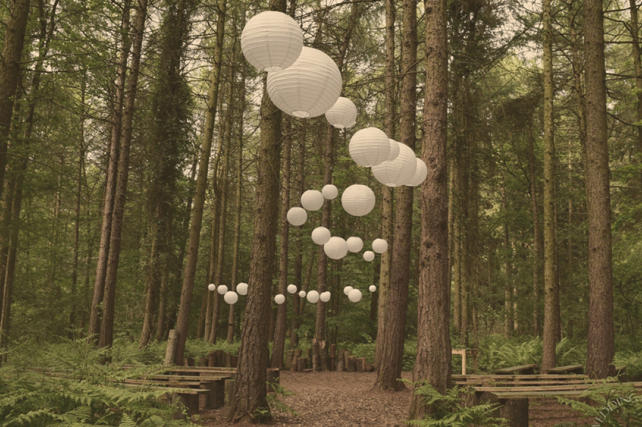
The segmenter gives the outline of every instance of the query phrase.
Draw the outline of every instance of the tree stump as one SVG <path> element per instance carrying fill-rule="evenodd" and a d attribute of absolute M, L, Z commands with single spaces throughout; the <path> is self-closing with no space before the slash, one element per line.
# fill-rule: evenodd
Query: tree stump
<path fill-rule="evenodd" d="M 186 358 L 184 358 L 184 366 L 194 366 L 195 364 L 194 358 L 190 357 Z"/>
<path fill-rule="evenodd" d="M 357 368 L 356 358 L 351 356 L 348 359 L 348 363 L 347 368 L 348 366 L 348 372 L 355 372 Z"/>
<path fill-rule="evenodd" d="M 366 359 L 362 357 L 360 358 L 355 358 L 357 372 L 365 372 L 366 370 Z"/>
<path fill-rule="evenodd" d="M 226 400 L 228 405 L 232 403 L 232 399 L 234 398 L 235 385 L 235 381 L 232 379 L 230 380 L 226 380 L 225 385 L 225 390 Z"/>
<path fill-rule="evenodd" d="M 341 349 L 339 349 L 337 355 L 336 365 L 336 369 L 338 372 L 342 372 L 344 369 L 345 364 L 344 361 L 344 351 Z"/>
<path fill-rule="evenodd" d="M 306 369 L 307 365 L 307 358 L 298 358 L 297 361 L 297 370 L 298 372 L 302 372 Z"/>
<path fill-rule="evenodd" d="M 287 350 L 286 353 L 285 364 L 284 366 L 286 370 L 289 370 L 290 369 L 292 364 L 292 360 L 294 359 L 294 350 Z"/>
<path fill-rule="evenodd" d="M 349 359 L 351 355 L 351 352 L 349 351 L 344 351 L 343 356 L 344 354 L 344 365 L 345 369 L 349 371 Z"/>
<path fill-rule="evenodd" d="M 204 367 L 208 366 L 208 358 L 202 357 L 200 358 L 198 358 L 198 366 Z"/>

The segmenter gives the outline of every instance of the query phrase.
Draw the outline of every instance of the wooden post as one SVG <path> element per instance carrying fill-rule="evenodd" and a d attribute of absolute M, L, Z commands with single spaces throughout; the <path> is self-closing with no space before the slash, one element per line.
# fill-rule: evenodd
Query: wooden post
<path fill-rule="evenodd" d="M 204 367 L 208 366 L 208 358 L 206 358 L 202 357 L 198 359 L 198 366 Z"/>
<path fill-rule="evenodd" d="M 365 372 L 365 369 L 366 359 L 362 357 L 360 358 L 355 358 L 356 368 L 357 372 Z"/>
<path fill-rule="evenodd" d="M 221 350 L 216 350 L 215 352 L 214 350 L 215 360 L 215 367 L 225 367 L 225 356 L 223 351 Z"/>
<path fill-rule="evenodd" d="M 227 402 L 230 406 L 234 397 L 235 386 L 235 382 L 234 379 L 229 380 L 225 381 L 225 394 L 227 397 Z"/>
<path fill-rule="evenodd" d="M 230 355 L 230 367 L 235 368 L 239 367 L 238 366 L 238 356 L 236 355 Z"/>
<path fill-rule="evenodd" d="M 287 370 L 289 370 L 291 366 L 292 360 L 294 357 L 294 350 L 287 350 L 286 353 L 285 363 L 284 368 Z"/>
<path fill-rule="evenodd" d="M 351 351 L 344 351 L 344 365 L 346 369 L 346 370 L 350 371 L 349 364 L 349 359 L 351 355 Z"/>
<path fill-rule="evenodd" d="M 227 352 L 224 352 L 223 356 L 224 358 L 224 366 L 227 367 L 231 367 L 231 354 Z"/>
<path fill-rule="evenodd" d="M 297 361 L 297 371 L 299 372 L 303 372 L 306 368 L 307 362 L 307 358 L 298 358 Z"/>
<path fill-rule="evenodd" d="M 175 357 L 177 342 L 178 338 L 178 334 L 175 329 L 169 331 L 168 341 L 164 363 L 164 365 L 172 365 Z"/>
<path fill-rule="evenodd" d="M 215 367 L 216 359 L 216 357 L 215 352 L 210 352 L 208 356 L 208 366 L 211 367 Z"/>
<path fill-rule="evenodd" d="M 194 358 L 190 357 L 186 358 L 184 358 L 184 366 L 193 366 L 195 365 L 195 361 Z"/>
<path fill-rule="evenodd" d="M 344 362 L 344 350 L 340 349 L 338 349 L 337 355 L 336 366 L 336 370 L 340 372 L 344 370 L 345 363 Z"/>

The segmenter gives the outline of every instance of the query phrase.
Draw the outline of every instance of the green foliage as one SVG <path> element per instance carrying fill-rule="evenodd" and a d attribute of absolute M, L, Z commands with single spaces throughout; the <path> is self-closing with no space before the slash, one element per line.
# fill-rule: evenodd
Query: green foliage
<path fill-rule="evenodd" d="M 570 407 L 574 410 L 581 413 L 585 416 L 594 419 L 594 425 L 609 427 L 630 427 L 642 425 L 642 400 L 639 396 L 635 394 L 635 390 L 632 386 L 625 384 L 609 384 L 607 383 L 584 392 L 581 396 L 594 402 L 593 404 L 584 403 L 583 401 L 558 397 L 558 401 Z"/>
<path fill-rule="evenodd" d="M 634 381 L 638 381 L 642 380 L 642 352 L 625 351 L 623 352 L 616 352 L 614 359 L 614 365 L 618 367 L 626 367 L 626 375 L 628 379 Z"/>
<path fill-rule="evenodd" d="M 375 342 L 371 342 L 356 344 L 347 342 L 343 342 L 338 346 L 350 351 L 356 357 L 365 357 L 368 363 L 374 363 L 376 344 Z M 416 340 L 410 339 L 406 339 L 404 342 L 403 363 L 402 368 L 403 371 L 410 371 L 413 369 L 416 358 L 417 344 Z"/>

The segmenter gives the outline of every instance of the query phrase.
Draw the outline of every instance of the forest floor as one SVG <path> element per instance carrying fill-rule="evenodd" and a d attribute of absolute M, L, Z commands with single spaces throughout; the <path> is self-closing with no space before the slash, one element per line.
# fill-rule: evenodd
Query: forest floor
<path fill-rule="evenodd" d="M 354 426 L 382 427 L 405 426 L 411 395 L 410 389 L 399 392 L 385 392 L 373 389 L 376 373 L 321 372 L 317 373 L 294 373 L 283 370 L 280 375 L 280 383 L 287 391 L 295 393 L 289 396 L 279 396 L 279 400 L 297 412 L 297 415 L 278 412 L 274 414 L 274 420 L 268 425 L 279 426 L 329 427 L 339 426 L 343 427 Z M 581 426 L 592 425 L 591 420 L 580 416 L 565 406 L 557 403 L 551 399 L 542 399 L 531 403 L 529 414 L 531 427 L 551 427 L 565 422 L 567 426 L 577 425 Z M 229 405 L 217 410 L 202 411 L 199 423 L 204 426 L 239 427 L 251 426 L 254 424 L 231 424 L 226 421 Z M 411 372 L 404 372 L 401 377 L 411 379 Z"/>

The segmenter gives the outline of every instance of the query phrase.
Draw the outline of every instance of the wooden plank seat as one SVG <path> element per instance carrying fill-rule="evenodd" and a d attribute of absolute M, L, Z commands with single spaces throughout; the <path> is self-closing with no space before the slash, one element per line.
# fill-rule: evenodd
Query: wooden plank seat
<path fill-rule="evenodd" d="M 534 374 L 539 367 L 537 364 L 525 364 L 527 365 L 522 365 L 504 368 L 498 369 L 493 372 L 497 375 L 509 375 L 520 374 L 524 375 L 529 374 Z"/>
<path fill-rule="evenodd" d="M 569 374 L 573 373 L 578 374 L 583 374 L 584 372 L 584 366 L 582 365 L 565 365 L 567 366 L 562 366 L 549 369 L 544 372 L 547 374 Z"/>
<path fill-rule="evenodd" d="M 475 375 L 452 375 L 453 380 L 464 380 L 487 379 L 492 379 L 507 380 L 511 379 L 516 380 L 533 380 L 556 379 L 573 379 L 588 378 L 587 375 L 570 374 L 566 375 L 546 374 L 533 374 L 521 375 L 517 374 L 513 375 L 493 374 L 479 374 Z"/>
<path fill-rule="evenodd" d="M 550 380 L 534 380 L 530 381 L 516 380 L 512 380 L 504 381 L 492 379 L 493 380 L 487 380 L 479 379 L 481 380 L 459 381 L 455 381 L 455 385 L 477 387 L 482 386 L 539 386 L 554 385 L 577 384 L 582 384 L 586 383 L 587 379 L 572 379 Z"/>

